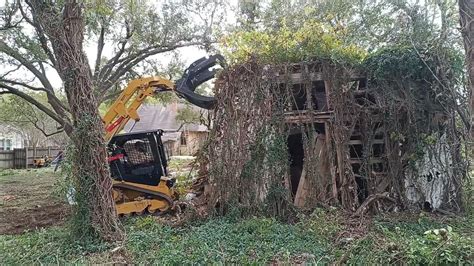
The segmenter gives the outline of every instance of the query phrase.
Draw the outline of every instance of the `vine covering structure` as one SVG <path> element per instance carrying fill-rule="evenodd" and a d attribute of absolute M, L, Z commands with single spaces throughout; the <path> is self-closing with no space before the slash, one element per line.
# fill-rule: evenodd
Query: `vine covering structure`
<path fill-rule="evenodd" d="M 462 187 L 467 175 L 467 164 L 463 142 L 463 132 L 459 125 L 459 101 L 453 93 L 455 78 L 453 72 L 448 71 L 439 57 L 421 53 L 415 49 L 386 49 L 369 56 L 359 65 L 346 64 L 329 59 L 312 59 L 297 63 L 281 62 L 270 64 L 251 57 L 246 62 L 235 64 L 221 73 L 217 81 L 215 90 L 217 101 L 209 143 L 206 149 L 209 170 L 208 203 L 223 214 L 236 207 L 244 213 L 252 214 L 262 212 L 273 215 L 287 215 L 293 206 L 304 208 L 333 205 L 361 214 L 367 212 L 423 209 L 455 212 L 462 211 Z"/>

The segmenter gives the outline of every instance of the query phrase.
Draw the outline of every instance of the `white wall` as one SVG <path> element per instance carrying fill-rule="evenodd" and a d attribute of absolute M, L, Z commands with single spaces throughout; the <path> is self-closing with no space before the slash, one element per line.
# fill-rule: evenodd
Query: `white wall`
<path fill-rule="evenodd" d="M 0 125 L 0 150 L 5 150 L 8 148 L 12 149 L 19 148 L 23 148 L 24 146 L 24 139 L 22 135 L 17 131 L 10 127 Z M 11 142 L 11 147 L 7 147 L 7 143 L 10 144 Z"/>
<path fill-rule="evenodd" d="M 457 205 L 456 199 L 458 191 L 456 185 L 452 180 L 457 180 L 453 172 L 453 161 L 451 157 L 451 149 L 445 132 L 430 149 L 425 148 L 423 158 L 416 162 L 415 168 L 407 168 L 405 183 L 405 191 L 408 201 L 414 205 L 414 209 L 425 203 L 434 209 L 460 209 Z"/>

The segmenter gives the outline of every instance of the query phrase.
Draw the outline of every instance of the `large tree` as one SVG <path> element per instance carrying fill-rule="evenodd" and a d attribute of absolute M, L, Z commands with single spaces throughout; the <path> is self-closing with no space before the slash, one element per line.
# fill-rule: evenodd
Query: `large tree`
<path fill-rule="evenodd" d="M 211 28 L 217 21 L 219 1 L 207 1 L 205 6 L 200 1 L 178 0 L 171 0 L 158 3 L 137 1 L 85 1 L 75 0 L 55 1 L 27 0 L 8 3 L 2 11 L 1 39 L 0 44 L 0 62 L 3 66 L 0 75 L 0 94 L 14 94 L 29 102 L 61 125 L 70 138 L 74 147 L 71 151 L 72 167 L 71 171 L 74 183 L 77 204 L 74 211 L 77 233 L 85 236 L 98 235 L 107 240 L 120 240 L 124 236 L 117 220 L 111 193 L 112 185 L 106 159 L 107 155 L 103 135 L 103 124 L 98 112 L 99 103 L 117 94 L 118 85 L 130 73 L 134 73 L 134 69 L 152 56 L 172 51 L 178 48 L 193 45 L 205 45 L 211 42 Z M 90 65 L 84 49 L 95 45 L 95 61 Z M 29 90 L 43 93 L 48 100 L 46 104 L 29 94 Z M 54 87 L 55 80 L 60 80 L 60 88 Z"/>

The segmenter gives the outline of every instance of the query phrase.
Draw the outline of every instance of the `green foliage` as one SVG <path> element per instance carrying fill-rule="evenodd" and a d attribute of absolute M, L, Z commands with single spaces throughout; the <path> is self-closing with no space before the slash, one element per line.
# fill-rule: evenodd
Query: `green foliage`
<path fill-rule="evenodd" d="M 337 237 L 338 232 L 344 229 L 340 222 L 343 218 L 336 210 L 338 209 L 334 208 L 329 210 L 325 210 L 320 208 L 316 208 L 311 214 L 307 216 L 302 214 L 300 215 L 300 219 L 299 226 L 305 230 L 311 233 L 317 234 L 321 239 L 328 241 L 334 241 Z"/>
<path fill-rule="evenodd" d="M 275 169 L 280 170 L 278 174 L 282 175 L 286 173 L 287 168 L 280 166 L 288 166 L 290 161 L 289 156 L 287 140 L 287 135 L 275 133 L 271 138 L 267 146 L 268 146 L 266 154 L 266 159 L 268 162 L 269 167 Z"/>
<path fill-rule="evenodd" d="M 196 167 L 192 167 L 193 162 L 194 164 L 194 159 L 180 159 L 173 157 L 168 163 L 168 173 L 175 173 L 175 177 L 177 182 L 174 188 L 177 193 L 181 196 L 185 196 L 191 189 L 193 178 L 197 175 L 197 171 Z"/>
<path fill-rule="evenodd" d="M 197 11 L 196 1 L 168 0 L 157 3 L 153 1 L 131 1 L 115 0 L 113 1 L 86 1 L 86 31 L 88 35 L 96 37 L 100 33 L 101 27 L 105 28 L 108 39 L 115 43 L 123 41 L 126 29 L 133 32 L 128 43 L 132 51 L 135 51 L 155 45 L 167 45 L 177 43 L 183 40 L 196 40 L 203 38 L 203 34 L 210 25 L 206 25 L 204 19 L 208 19 L 209 13 L 202 14 L 200 19 L 192 19 L 192 14 L 190 10 Z M 212 8 L 213 4 L 209 4 L 208 8 Z M 190 33 L 193 33 L 193 37 L 190 37 Z"/>
<path fill-rule="evenodd" d="M 435 220 L 428 218 L 421 214 L 419 219 L 412 221 L 376 221 L 374 230 L 361 239 L 356 241 L 348 248 L 349 256 L 348 264 L 354 264 L 367 263 L 372 264 L 385 263 L 400 263 L 414 265 L 462 265 L 472 261 L 474 252 L 473 241 L 472 236 L 466 232 L 454 232 L 453 227 L 461 228 L 468 229 L 472 226 L 465 224 L 460 227 L 455 220 L 452 226 L 443 224 Z M 462 220 L 461 216 L 458 220 Z"/>
<path fill-rule="evenodd" d="M 10 176 L 15 172 L 12 169 L 0 169 L 0 176 Z"/>
<path fill-rule="evenodd" d="M 437 70 L 441 67 L 448 67 L 450 70 L 446 72 L 449 74 L 448 79 L 458 79 L 462 73 L 462 56 L 458 53 L 441 48 L 437 51 L 431 51 L 428 49 L 418 48 L 411 46 L 397 46 L 388 46 L 376 52 L 371 54 L 364 60 L 363 67 L 366 71 L 370 79 L 379 83 L 386 82 L 388 83 L 400 81 L 400 79 L 409 80 L 416 82 L 426 82 L 430 84 L 436 84 L 439 78 Z"/>
<path fill-rule="evenodd" d="M 415 49 L 411 47 L 396 47 L 388 47 L 380 50 L 368 56 L 364 63 L 364 68 L 370 76 L 369 78 L 379 82 L 391 82 L 399 80 L 402 77 L 415 81 L 422 81 L 428 78 L 431 80 L 434 78 L 427 65 L 433 67 L 433 61 L 431 60 L 424 62 Z"/>
<path fill-rule="evenodd" d="M 154 217 L 139 217 L 126 220 L 125 225 L 128 237 L 124 245 L 129 261 L 135 264 L 152 264 L 156 263 L 175 264 L 205 264 L 226 263 L 241 264 L 296 263 L 297 261 L 309 263 L 333 263 L 341 260 L 348 264 L 376 264 L 443 265 L 468 264 L 473 259 L 472 224 L 472 217 L 458 217 L 451 219 L 437 220 L 423 214 L 417 217 L 407 216 L 376 217 L 367 232 L 360 233 L 355 225 L 347 224 L 349 220 L 340 212 L 335 209 L 317 209 L 310 215 L 298 214 L 300 221 L 295 224 L 285 224 L 273 219 L 252 217 L 245 220 L 215 219 L 193 223 L 183 227 L 174 227 L 158 223 Z M 99 241 L 79 242 L 70 238 L 70 234 L 63 228 L 49 228 L 49 229 L 12 236 L 4 235 L 0 236 L 0 253 L 4 264 L 37 264 L 94 263 L 94 256 L 105 257 L 115 247 Z M 110 258 L 98 262 L 110 262 Z M 355 235 L 350 234 L 355 231 Z"/>
<path fill-rule="evenodd" d="M 0 254 L 2 254 L 2 264 L 13 265 L 49 264 L 83 263 L 87 262 L 87 255 L 92 253 L 104 251 L 111 247 L 107 243 L 96 241 L 78 242 L 71 238 L 69 232 L 63 228 L 52 228 L 48 229 L 27 233 L 20 235 L 0 235 Z"/>
<path fill-rule="evenodd" d="M 284 220 L 289 219 L 292 204 L 287 189 L 282 183 L 280 177 L 287 175 L 289 164 L 289 155 L 287 149 L 286 136 L 268 128 L 263 128 L 258 133 L 255 140 L 249 147 L 250 157 L 243 166 L 241 174 L 242 181 L 247 184 L 245 191 L 239 195 L 246 195 L 246 200 L 253 203 L 249 206 L 242 206 L 242 204 L 235 202 L 229 206 L 230 210 L 225 216 L 237 217 L 241 218 L 258 213 Z M 259 202 L 254 192 L 252 192 L 253 186 L 260 186 L 263 178 L 270 180 L 268 191 L 265 199 L 263 203 Z"/>
<path fill-rule="evenodd" d="M 231 222 L 222 219 L 212 220 L 200 225 L 183 228 L 174 228 L 158 224 L 148 218 L 142 219 L 133 220 L 129 227 L 127 248 L 134 254 L 134 262 L 147 264 L 160 261 L 170 264 L 198 264 L 219 263 L 262 264 L 277 258 L 287 258 L 304 253 L 308 253 L 318 257 L 322 257 L 326 249 L 325 243 L 321 242 L 316 235 L 307 233 L 299 228 L 294 226 L 282 224 L 272 219 L 253 218 L 239 222 Z"/>
<path fill-rule="evenodd" d="M 256 57 L 261 61 L 265 63 L 297 62 L 314 59 L 329 60 L 350 64 L 359 64 L 365 56 L 366 52 L 356 46 L 344 43 L 341 39 L 341 32 L 332 27 L 313 20 L 307 20 L 298 29 L 287 28 L 286 24 L 274 31 L 261 31 L 257 30 L 247 31 L 238 31 L 227 37 L 224 41 L 223 48 L 228 58 L 233 62 L 242 62 L 252 57 Z"/>
<path fill-rule="evenodd" d="M 98 216 L 95 212 L 99 209 L 101 212 L 115 212 L 114 203 L 103 198 L 111 197 L 111 195 L 103 195 L 105 192 L 110 193 L 105 184 L 98 182 L 104 182 L 96 172 L 100 170 L 108 172 L 108 164 L 104 161 L 98 161 L 101 165 L 92 166 L 89 158 L 85 158 L 85 156 L 92 156 L 105 143 L 98 143 L 96 135 L 101 133 L 97 131 L 97 120 L 92 114 L 84 113 L 81 118 L 77 118 L 74 131 L 71 137 L 71 142 L 66 153 L 66 161 L 65 168 L 66 180 L 70 182 L 75 205 L 74 203 L 72 210 L 72 216 L 69 222 L 72 235 L 77 239 L 81 241 L 89 241 L 104 236 L 100 234 L 101 226 L 109 223 L 113 225 L 115 221 L 111 221 L 111 217 L 105 217 L 107 213 L 102 213 Z M 108 209 L 96 207 L 100 204 L 107 204 Z M 107 222 L 99 221 L 96 219 L 104 219 L 107 218 Z M 118 233 L 109 230 L 109 234 Z M 103 159 L 101 158 L 94 158 L 97 160 Z"/>
<path fill-rule="evenodd" d="M 290 159 L 287 142 L 287 136 L 284 134 L 276 132 L 271 132 L 267 137 L 266 149 L 264 157 L 268 168 L 268 172 L 277 177 L 282 177 L 287 175 L 289 171 Z M 288 190 L 280 180 L 276 179 L 270 186 L 264 206 L 265 214 L 279 218 L 281 220 L 290 220 L 294 214 L 293 203 Z"/>
<path fill-rule="evenodd" d="M 473 239 L 462 236 L 452 231 L 452 228 L 449 226 L 445 228 L 429 230 L 424 233 L 424 236 L 417 238 L 408 244 L 407 251 L 407 256 L 409 261 L 414 264 L 463 264 L 468 263 L 471 261 L 474 250 L 472 244 Z"/>
<path fill-rule="evenodd" d="M 90 193 L 94 185 L 94 181 L 89 175 L 80 175 L 74 172 L 74 168 L 72 165 L 77 162 L 77 156 L 81 156 L 77 153 L 79 153 L 74 147 L 70 146 L 67 153 L 67 158 L 71 163 L 71 168 L 64 171 L 70 171 L 67 175 L 64 189 L 68 196 L 72 197 L 75 203 L 72 209 L 72 216 L 69 221 L 70 233 L 82 241 L 87 241 L 90 239 L 94 239 L 98 237 L 97 233 L 93 227 L 93 222 L 91 218 L 92 205 Z"/>
<path fill-rule="evenodd" d="M 341 40 L 348 43 L 353 43 L 370 51 L 374 51 L 388 44 L 418 45 L 440 41 L 453 50 L 461 50 L 462 46 L 457 28 L 459 23 L 457 5 L 455 0 L 434 1 L 421 1 L 399 0 L 395 1 L 379 0 L 361 0 L 357 1 L 347 0 L 317 1 L 311 0 L 264 0 L 257 3 L 250 3 L 253 1 L 242 1 L 239 19 L 239 28 L 248 29 L 254 29 L 277 30 L 282 27 L 288 27 L 292 29 L 298 29 L 305 21 L 314 20 L 329 25 L 341 31 Z"/>
<path fill-rule="evenodd" d="M 243 179 L 258 179 L 262 173 L 262 165 L 264 161 L 266 153 L 266 146 L 264 142 L 265 140 L 266 132 L 263 131 L 259 132 L 255 141 L 249 148 L 250 154 L 250 158 L 243 167 L 241 175 Z"/>
<path fill-rule="evenodd" d="M 182 124 L 182 125 L 195 123 L 199 124 L 201 121 L 201 116 L 199 112 L 198 112 L 193 108 L 189 105 L 185 105 L 184 108 L 182 108 L 178 109 L 176 117 L 176 121 Z"/>

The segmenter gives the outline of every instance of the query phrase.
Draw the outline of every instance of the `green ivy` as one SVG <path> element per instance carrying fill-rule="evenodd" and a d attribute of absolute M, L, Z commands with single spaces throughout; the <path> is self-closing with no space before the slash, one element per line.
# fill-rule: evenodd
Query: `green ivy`
<path fill-rule="evenodd" d="M 264 63 L 279 63 L 298 62 L 315 59 L 324 60 L 330 60 L 346 64 L 359 64 L 366 57 L 366 52 L 354 45 L 348 44 L 341 41 L 343 32 L 337 30 L 332 27 L 314 20 L 308 20 L 296 30 L 293 30 L 284 23 L 282 27 L 275 31 L 264 30 L 238 31 L 226 37 L 223 42 L 223 50 L 232 63 L 247 61 L 251 57 L 256 57 Z"/>

